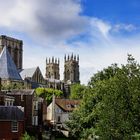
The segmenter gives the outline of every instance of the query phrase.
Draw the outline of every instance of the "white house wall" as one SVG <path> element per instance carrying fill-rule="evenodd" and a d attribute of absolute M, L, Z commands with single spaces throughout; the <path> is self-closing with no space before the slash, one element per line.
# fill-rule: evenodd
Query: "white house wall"
<path fill-rule="evenodd" d="M 55 104 L 55 117 L 54 118 L 56 123 L 64 123 L 69 120 L 69 112 L 64 112 L 59 106 Z M 47 107 L 47 120 L 49 121 L 53 121 L 53 116 L 52 103 Z M 60 122 L 58 122 L 58 117 L 60 117 Z"/>
<path fill-rule="evenodd" d="M 47 120 L 50 121 L 53 119 L 52 116 L 52 102 L 47 108 Z"/>

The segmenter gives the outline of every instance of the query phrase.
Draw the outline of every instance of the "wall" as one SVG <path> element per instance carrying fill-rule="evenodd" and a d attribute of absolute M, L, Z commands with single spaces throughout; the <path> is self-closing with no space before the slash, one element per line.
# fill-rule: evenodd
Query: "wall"
<path fill-rule="evenodd" d="M 0 121 L 0 140 L 4 139 L 5 140 L 10 140 L 15 139 L 16 140 L 20 140 L 20 138 L 24 133 L 24 121 L 19 121 L 18 126 L 18 132 L 11 132 L 11 121 Z"/>
<path fill-rule="evenodd" d="M 23 95 L 23 100 L 21 100 L 21 95 L 13 95 L 11 96 L 15 97 L 15 101 L 14 105 L 16 106 L 20 106 L 24 107 L 25 121 L 26 127 L 31 126 L 32 126 L 32 122 L 33 108 L 33 95 Z"/>
<path fill-rule="evenodd" d="M 62 124 L 66 122 L 64 121 L 68 121 L 69 117 L 69 113 L 71 112 L 64 112 L 60 107 L 55 104 L 55 122 L 57 123 L 62 123 Z M 48 106 L 47 111 L 47 119 L 48 121 L 52 121 L 53 119 L 53 109 L 52 111 L 53 107 L 52 109 L 52 103 Z M 60 116 L 60 122 L 58 121 L 58 117 Z"/>

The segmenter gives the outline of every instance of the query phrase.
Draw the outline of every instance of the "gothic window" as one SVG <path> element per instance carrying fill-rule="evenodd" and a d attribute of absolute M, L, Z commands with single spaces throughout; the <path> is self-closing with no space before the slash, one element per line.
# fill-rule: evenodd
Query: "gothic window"
<path fill-rule="evenodd" d="M 60 86 L 58 84 L 57 87 L 58 91 L 60 88 Z"/>
<path fill-rule="evenodd" d="M 51 76 L 51 73 L 49 71 L 48 78 L 52 77 Z"/>
<path fill-rule="evenodd" d="M 11 48 L 12 47 L 8 46 L 8 50 L 11 55 Z"/>
<path fill-rule="evenodd" d="M 70 71 L 68 69 L 67 74 L 67 80 L 70 80 Z"/>
<path fill-rule="evenodd" d="M 74 70 L 74 81 L 78 80 L 77 79 L 77 73 L 75 72 L 77 72 L 75 68 Z"/>
<path fill-rule="evenodd" d="M 18 63 L 18 50 L 17 47 L 14 51 L 14 61 L 17 67 Z"/>

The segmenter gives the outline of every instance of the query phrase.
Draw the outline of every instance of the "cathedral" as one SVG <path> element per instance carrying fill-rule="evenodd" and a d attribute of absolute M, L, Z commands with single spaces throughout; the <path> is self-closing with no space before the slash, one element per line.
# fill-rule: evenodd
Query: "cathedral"
<path fill-rule="evenodd" d="M 79 76 L 79 56 L 76 57 L 76 54 L 74 57 L 73 53 L 70 57 L 68 54 L 67 58 L 65 54 L 64 60 L 65 64 L 64 62 L 64 82 L 67 83 L 73 84 L 74 83 L 80 83 Z"/>
<path fill-rule="evenodd" d="M 79 75 L 80 77 L 79 68 L 79 56 L 74 55 L 70 55 L 64 56 L 64 76 L 63 80 L 60 80 L 60 67 L 59 69 L 60 60 L 57 58 L 51 57 L 53 58 L 47 58 L 46 61 L 46 71 L 45 76 L 44 78 L 39 67 L 33 68 L 23 69 L 22 65 L 23 57 L 23 41 L 10 37 L 1 34 L 0 39 L 0 54 L 1 52 L 0 59 L 0 76 L 3 82 L 4 81 L 13 81 L 26 83 L 26 84 L 28 88 L 47 87 L 57 89 L 59 89 L 67 93 L 69 92 L 69 88 L 71 84 L 78 83 L 80 83 Z"/>
<path fill-rule="evenodd" d="M 65 54 L 64 61 L 64 77 L 63 82 L 68 84 L 79 83 L 80 83 L 79 76 L 79 56 L 76 57 L 76 54 L 74 57 L 73 53 L 70 57 L 69 54 L 67 57 Z M 53 79 L 60 80 L 59 65 L 60 62 L 59 59 L 52 57 L 53 58 L 46 59 L 46 78 L 49 79 Z"/>
<path fill-rule="evenodd" d="M 5 46 L 8 50 L 17 68 L 18 69 L 22 69 L 22 65 L 23 53 L 23 42 L 24 41 L 20 40 L 10 37 L 3 35 L 1 35 L 0 38 L 0 54 Z"/>

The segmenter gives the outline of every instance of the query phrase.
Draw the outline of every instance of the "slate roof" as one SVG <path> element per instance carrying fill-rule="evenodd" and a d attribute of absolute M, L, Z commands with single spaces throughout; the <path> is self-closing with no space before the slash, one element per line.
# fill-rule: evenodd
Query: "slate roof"
<path fill-rule="evenodd" d="M 0 121 L 3 120 L 24 120 L 24 115 L 23 108 L 19 106 L 20 107 L 16 106 L 0 106 Z"/>
<path fill-rule="evenodd" d="M 20 74 L 19 74 L 15 64 L 7 48 L 5 47 L 4 47 L 1 53 L 0 58 L 0 77 L 3 79 L 19 80 L 22 80 Z"/>
<path fill-rule="evenodd" d="M 32 77 L 37 69 L 39 67 L 36 67 L 32 68 L 24 69 L 20 72 L 20 76 L 21 76 L 23 80 L 27 77 Z"/>
<path fill-rule="evenodd" d="M 57 98 L 56 97 L 55 102 L 62 110 L 67 111 L 72 111 L 80 104 L 80 100 L 67 99 L 63 99 Z"/>

